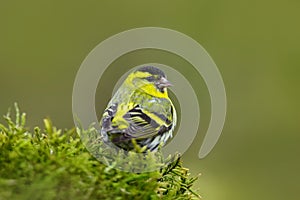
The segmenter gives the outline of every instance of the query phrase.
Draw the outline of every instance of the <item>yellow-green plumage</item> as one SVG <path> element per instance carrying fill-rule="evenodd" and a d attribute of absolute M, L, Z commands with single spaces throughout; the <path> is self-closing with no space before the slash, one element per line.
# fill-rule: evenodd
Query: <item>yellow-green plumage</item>
<path fill-rule="evenodd" d="M 146 66 L 138 69 L 130 74 L 118 90 L 109 103 L 104 113 L 100 122 L 102 127 L 101 130 L 101 134 L 105 141 L 111 142 L 117 146 L 126 150 L 131 150 L 133 147 L 131 140 L 135 139 L 140 146 L 147 146 L 147 149 L 152 151 L 157 149 L 160 144 L 165 144 L 167 140 L 171 137 L 176 124 L 176 111 L 171 101 L 168 96 L 167 87 L 171 85 L 167 80 L 164 73 L 158 68 L 150 66 Z"/>

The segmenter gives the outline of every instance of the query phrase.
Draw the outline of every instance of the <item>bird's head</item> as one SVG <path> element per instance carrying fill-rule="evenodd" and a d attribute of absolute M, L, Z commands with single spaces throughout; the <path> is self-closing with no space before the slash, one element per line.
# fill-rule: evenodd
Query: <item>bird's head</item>
<path fill-rule="evenodd" d="M 157 67 L 149 66 L 145 66 L 139 68 L 129 75 L 126 81 L 130 84 L 132 84 L 135 88 L 139 89 L 148 94 L 152 96 L 163 98 L 169 97 L 168 96 L 167 91 L 167 87 L 169 87 L 173 85 L 168 81 L 164 72 L 158 68 Z"/>

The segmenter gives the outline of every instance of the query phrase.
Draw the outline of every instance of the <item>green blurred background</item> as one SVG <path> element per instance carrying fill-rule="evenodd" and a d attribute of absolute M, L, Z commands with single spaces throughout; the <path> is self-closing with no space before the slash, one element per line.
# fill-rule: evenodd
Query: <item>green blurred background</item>
<path fill-rule="evenodd" d="M 299 199 L 300 181 L 300 148 L 299 102 L 300 42 L 299 14 L 300 2 L 295 0 L 281 1 L 277 0 L 249 1 L 205 1 L 201 0 L 189 1 L 176 0 L 170 1 L 98 1 L 94 0 L 80 1 L 0 1 L 0 113 L 4 115 L 14 102 L 18 102 L 21 108 L 28 116 L 28 126 L 41 125 L 44 117 L 50 117 L 56 126 L 63 128 L 69 128 L 73 126 L 71 107 L 72 89 L 76 73 L 83 60 L 94 47 L 109 36 L 131 28 L 150 26 L 170 28 L 186 34 L 198 41 L 210 54 L 218 66 L 225 83 L 228 101 L 228 110 L 226 123 L 221 137 L 214 149 L 205 159 L 199 160 L 197 156 L 209 119 L 209 98 L 205 85 L 200 77 L 196 78 L 192 76 L 193 72 L 185 61 L 171 54 L 153 50 L 133 52 L 120 58 L 113 63 L 110 69 L 120 65 L 128 67 L 145 62 L 159 62 L 173 66 L 196 82 L 200 83 L 197 89 L 201 108 L 201 126 L 198 136 L 184 157 L 185 165 L 190 168 L 194 175 L 202 173 L 197 185 L 203 198 L 209 200 L 248 200 L 259 199 L 266 200 Z M 99 114 L 109 98 L 114 82 L 127 70 L 121 69 L 114 76 L 107 70 L 108 76 L 100 81 L 97 96 Z"/>

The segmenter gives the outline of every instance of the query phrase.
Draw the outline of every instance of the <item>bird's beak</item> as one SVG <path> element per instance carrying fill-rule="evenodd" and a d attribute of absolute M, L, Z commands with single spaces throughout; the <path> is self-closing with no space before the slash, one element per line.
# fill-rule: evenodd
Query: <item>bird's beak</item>
<path fill-rule="evenodd" d="M 159 80 L 158 85 L 158 86 L 161 90 L 161 88 L 166 88 L 167 87 L 174 86 L 164 77 L 163 77 Z"/>

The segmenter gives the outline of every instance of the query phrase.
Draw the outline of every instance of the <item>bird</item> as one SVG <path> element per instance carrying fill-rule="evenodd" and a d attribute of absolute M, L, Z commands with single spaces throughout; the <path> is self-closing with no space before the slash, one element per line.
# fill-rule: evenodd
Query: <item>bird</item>
<path fill-rule="evenodd" d="M 103 113 L 100 123 L 101 128 L 100 133 L 105 143 L 113 144 L 115 147 L 120 148 L 126 151 L 130 151 L 134 150 L 134 143 L 147 150 L 156 151 L 162 146 L 167 143 L 168 140 L 173 137 L 173 133 L 176 126 L 177 116 L 175 107 L 168 95 L 168 87 L 172 86 L 171 82 L 167 80 L 166 74 L 158 67 L 146 65 L 138 68 L 131 72 L 112 97 Z"/>

